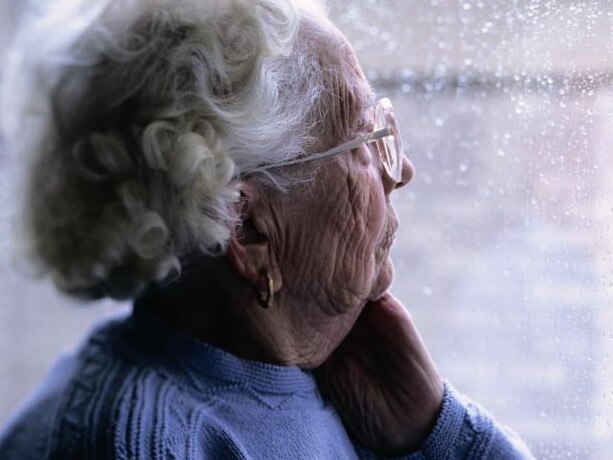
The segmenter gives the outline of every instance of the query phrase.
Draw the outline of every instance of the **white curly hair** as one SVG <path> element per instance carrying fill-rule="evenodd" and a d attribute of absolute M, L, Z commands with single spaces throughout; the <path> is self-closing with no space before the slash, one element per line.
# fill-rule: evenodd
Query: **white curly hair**
<path fill-rule="evenodd" d="M 29 159 L 29 177 L 24 200 L 27 256 L 43 274 L 50 275 L 60 291 L 83 298 L 134 298 L 152 282 L 180 274 L 182 257 L 197 251 L 210 255 L 222 253 L 236 219 L 237 179 L 251 175 L 285 188 L 293 183 L 284 168 L 262 172 L 262 166 L 309 153 L 323 134 L 338 138 L 346 136 L 365 102 L 361 100 L 354 66 L 342 58 L 343 40 L 333 40 L 323 5 L 303 0 L 72 0 L 52 3 L 54 8 L 30 21 L 17 36 L 3 84 L 3 125 L 9 149 Z M 335 52 L 313 44 L 326 39 Z"/>

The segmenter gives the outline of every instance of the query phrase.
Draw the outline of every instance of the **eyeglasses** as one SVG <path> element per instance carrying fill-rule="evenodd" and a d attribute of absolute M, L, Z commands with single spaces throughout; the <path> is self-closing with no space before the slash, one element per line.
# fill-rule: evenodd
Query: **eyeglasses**
<path fill-rule="evenodd" d="M 389 178 L 398 183 L 402 181 L 403 156 L 404 156 L 401 138 L 391 102 L 388 98 L 381 98 L 374 107 L 375 119 L 375 127 L 373 132 L 359 136 L 324 152 L 312 154 L 308 156 L 262 166 L 257 169 L 264 170 L 285 166 L 297 164 L 328 158 L 354 149 L 363 144 L 375 143 L 379 155 L 385 171 Z"/>

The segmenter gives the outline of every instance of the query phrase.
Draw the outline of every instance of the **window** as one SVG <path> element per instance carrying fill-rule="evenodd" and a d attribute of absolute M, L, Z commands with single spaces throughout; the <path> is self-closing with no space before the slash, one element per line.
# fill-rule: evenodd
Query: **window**
<path fill-rule="evenodd" d="M 411 311 L 444 377 L 522 435 L 538 458 L 608 459 L 613 449 L 613 374 L 610 356 L 613 351 L 613 119 L 612 55 L 613 5 L 607 1 L 516 1 L 500 0 L 405 2 L 388 0 L 333 3 L 332 17 L 356 48 L 363 68 L 379 93 L 392 99 L 400 122 L 406 151 L 418 170 L 413 182 L 396 194 L 395 201 L 401 224 L 394 251 L 396 274 L 393 290 Z"/>
<path fill-rule="evenodd" d="M 352 0 L 330 3 L 332 17 L 357 50 L 362 66 L 380 95 L 392 98 L 400 123 L 407 152 L 418 171 L 412 183 L 395 194 L 401 225 L 394 249 L 396 275 L 393 290 L 411 311 L 444 377 L 522 435 L 538 458 L 608 459 L 613 446 L 613 3 L 607 0 L 438 0 L 405 2 L 398 0 Z M 93 320 L 115 309 L 111 301 L 90 309 L 66 308 L 70 302 L 58 295 L 48 283 L 34 284 L 13 271 L 9 244 L 15 194 L 12 187 L 13 164 L 0 155 L 0 311 L 0 424 L 38 381 L 59 350 L 72 347 Z M 0 51 L 8 35 L 9 2 L 0 2 Z"/>

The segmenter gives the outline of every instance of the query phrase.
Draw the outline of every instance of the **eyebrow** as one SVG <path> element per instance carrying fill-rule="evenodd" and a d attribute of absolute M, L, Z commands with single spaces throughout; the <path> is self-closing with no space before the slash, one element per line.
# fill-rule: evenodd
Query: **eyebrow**
<path fill-rule="evenodd" d="M 363 131 L 369 124 L 374 123 L 369 114 L 375 104 L 377 100 L 377 96 L 375 92 L 369 87 L 365 90 L 365 94 L 362 100 L 362 109 L 357 123 L 357 127 L 358 131 Z"/>
<path fill-rule="evenodd" d="M 375 104 L 378 99 L 377 94 L 371 89 L 369 84 L 369 87 L 367 91 L 367 95 L 365 99 L 366 104 L 368 108 L 370 108 Z"/>

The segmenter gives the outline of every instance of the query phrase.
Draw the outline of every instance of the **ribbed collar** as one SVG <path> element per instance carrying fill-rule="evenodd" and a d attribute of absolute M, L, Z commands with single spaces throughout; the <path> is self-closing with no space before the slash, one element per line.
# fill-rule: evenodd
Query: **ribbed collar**
<path fill-rule="evenodd" d="M 146 308 L 142 306 L 135 305 L 131 313 L 130 321 L 139 340 L 145 343 L 147 347 L 165 355 L 175 363 L 185 365 L 194 371 L 196 379 L 199 373 L 231 383 L 245 384 L 259 391 L 278 394 L 290 394 L 312 390 L 317 386 L 311 372 L 303 370 L 295 366 L 282 366 L 261 362 L 242 359 L 210 344 L 196 340 L 172 328 L 162 321 Z"/>

